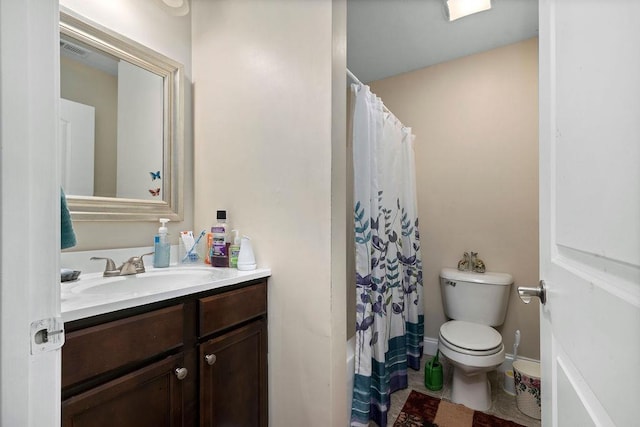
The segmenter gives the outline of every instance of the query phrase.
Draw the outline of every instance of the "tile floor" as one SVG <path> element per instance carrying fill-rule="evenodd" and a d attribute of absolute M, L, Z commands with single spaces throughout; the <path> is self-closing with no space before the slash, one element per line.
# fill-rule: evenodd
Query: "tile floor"
<path fill-rule="evenodd" d="M 439 358 L 443 363 L 445 380 L 443 389 L 435 392 L 427 389 L 424 384 L 424 363 L 433 356 L 423 356 L 422 361 L 422 369 L 418 371 L 409 370 L 409 388 L 397 391 L 391 395 L 391 406 L 388 418 L 388 426 L 391 427 L 395 421 L 403 406 L 405 401 L 411 390 L 415 390 L 425 394 L 446 400 L 450 400 L 451 388 L 452 371 L 443 359 Z M 515 397 L 505 393 L 501 385 L 503 380 L 503 375 L 494 371 L 489 374 L 492 393 L 492 407 L 486 412 L 501 418 L 513 421 L 528 427 L 540 427 L 540 421 L 532 418 L 522 413 L 517 409 Z"/>

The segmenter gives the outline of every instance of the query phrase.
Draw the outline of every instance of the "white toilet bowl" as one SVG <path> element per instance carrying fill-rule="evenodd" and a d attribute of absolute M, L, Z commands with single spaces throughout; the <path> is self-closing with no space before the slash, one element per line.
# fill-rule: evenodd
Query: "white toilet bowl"
<path fill-rule="evenodd" d="M 441 325 L 438 348 L 440 352 L 453 366 L 452 401 L 466 406 L 474 410 L 487 411 L 491 405 L 491 388 L 486 374 L 495 369 L 505 361 L 505 353 L 501 335 L 494 329 L 489 326 L 465 321 L 452 320 Z"/>

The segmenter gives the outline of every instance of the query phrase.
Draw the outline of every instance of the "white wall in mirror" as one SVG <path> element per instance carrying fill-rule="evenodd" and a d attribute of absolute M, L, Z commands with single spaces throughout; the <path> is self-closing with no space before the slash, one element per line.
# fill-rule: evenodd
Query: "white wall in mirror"
<path fill-rule="evenodd" d="M 163 154 L 163 79 L 159 76 L 142 69 L 125 61 L 119 61 L 118 66 L 117 175 L 117 197 L 137 199 L 162 200 Z"/>

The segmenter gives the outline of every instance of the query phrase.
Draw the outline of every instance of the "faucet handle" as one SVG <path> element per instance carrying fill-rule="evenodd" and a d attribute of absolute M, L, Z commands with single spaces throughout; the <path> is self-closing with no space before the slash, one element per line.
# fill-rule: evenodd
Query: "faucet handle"
<path fill-rule="evenodd" d="M 90 260 L 106 260 L 106 266 L 104 271 L 103 273 L 103 277 L 116 276 L 120 274 L 120 270 L 115 267 L 115 263 L 114 262 L 111 258 L 103 257 L 91 257 Z"/>
<path fill-rule="evenodd" d="M 126 275 L 130 275 L 137 274 L 138 272 L 136 266 L 135 259 L 138 257 L 131 257 L 131 258 L 122 264 L 119 268 L 119 275 L 123 276 Z"/>
<path fill-rule="evenodd" d="M 137 256 L 131 256 L 127 261 L 122 264 L 126 265 L 129 270 L 131 265 L 135 271 L 135 274 L 145 272 L 144 265 L 141 257 Z"/>
<path fill-rule="evenodd" d="M 134 263 L 136 267 L 137 273 L 144 273 L 145 271 L 145 267 L 143 259 L 144 256 L 154 255 L 154 252 L 150 252 L 152 253 L 147 253 L 142 255 L 138 257 L 133 257 L 129 260 Z"/>

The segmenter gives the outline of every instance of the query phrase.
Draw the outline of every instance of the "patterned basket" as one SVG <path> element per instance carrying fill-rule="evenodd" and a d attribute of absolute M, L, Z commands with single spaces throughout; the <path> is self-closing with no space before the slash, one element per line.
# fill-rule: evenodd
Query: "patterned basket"
<path fill-rule="evenodd" d="M 541 411 L 540 394 L 541 390 L 540 373 L 540 363 L 522 360 L 517 360 L 513 362 L 513 367 L 516 395 L 516 401 L 518 409 L 526 415 L 536 419 L 541 419 Z"/>

